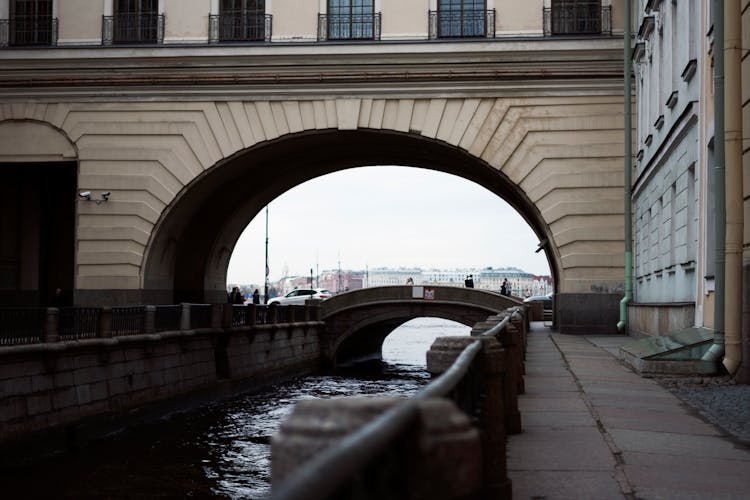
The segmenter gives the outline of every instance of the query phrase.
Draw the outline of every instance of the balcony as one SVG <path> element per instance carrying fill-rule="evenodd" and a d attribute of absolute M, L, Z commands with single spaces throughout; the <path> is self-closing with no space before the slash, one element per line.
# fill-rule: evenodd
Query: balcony
<path fill-rule="evenodd" d="M 368 14 L 319 14 L 318 27 L 318 41 L 335 40 L 380 40 L 381 36 L 381 13 L 372 13 Z"/>
<path fill-rule="evenodd" d="M 159 44 L 163 43 L 164 35 L 164 15 L 152 14 L 117 14 L 113 16 L 103 16 L 102 33 L 102 43 L 105 45 L 118 44 Z"/>
<path fill-rule="evenodd" d="M 429 11 L 429 39 L 444 38 L 495 38 L 495 10 L 457 10 L 447 10 Z"/>
<path fill-rule="evenodd" d="M 573 35 L 612 35 L 611 18 L 611 6 L 601 6 L 599 0 L 590 2 L 579 2 L 571 4 L 556 4 L 551 8 L 544 8 L 543 12 L 544 20 L 544 36 Z"/>
<path fill-rule="evenodd" d="M 56 46 L 58 37 L 58 19 L 47 16 L 16 16 L 11 19 L 0 19 L 0 47 L 15 46 Z"/>
<path fill-rule="evenodd" d="M 270 42 L 272 37 L 272 15 L 246 11 L 232 11 L 228 12 L 223 12 L 218 15 L 209 15 L 209 43 L 240 42 Z"/>

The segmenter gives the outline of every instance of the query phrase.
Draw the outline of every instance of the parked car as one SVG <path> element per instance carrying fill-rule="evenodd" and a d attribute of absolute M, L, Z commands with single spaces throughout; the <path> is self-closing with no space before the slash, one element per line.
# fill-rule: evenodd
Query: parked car
<path fill-rule="evenodd" d="M 543 310 L 548 311 L 552 311 L 552 293 L 546 295 L 540 296 L 532 296 L 528 297 L 523 300 L 524 303 L 538 302 L 542 302 L 543 306 Z"/>
<path fill-rule="evenodd" d="M 305 288 L 299 288 L 292 291 L 283 296 L 273 298 L 268 301 L 268 305 L 275 303 L 282 305 L 304 305 L 306 300 L 313 299 L 324 300 L 334 295 L 329 290 L 320 288 L 311 289 Z"/>

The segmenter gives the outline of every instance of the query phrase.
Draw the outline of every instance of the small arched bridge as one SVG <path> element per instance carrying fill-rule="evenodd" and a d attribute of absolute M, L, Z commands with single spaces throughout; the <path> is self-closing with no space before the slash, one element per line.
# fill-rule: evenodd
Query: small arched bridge
<path fill-rule="evenodd" d="M 446 319 L 470 326 L 509 307 L 521 305 L 521 301 L 489 291 L 467 288 L 436 286 L 387 286 L 360 289 L 335 296 L 321 303 L 321 319 L 326 323 L 325 334 L 321 347 L 324 359 L 332 365 L 353 359 L 380 354 L 384 339 L 401 324 L 418 317 L 434 317 Z"/>

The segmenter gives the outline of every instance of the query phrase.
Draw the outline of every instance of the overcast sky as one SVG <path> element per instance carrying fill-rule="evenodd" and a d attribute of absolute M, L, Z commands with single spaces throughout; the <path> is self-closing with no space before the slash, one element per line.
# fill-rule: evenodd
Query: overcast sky
<path fill-rule="evenodd" d="M 535 274 L 548 275 L 549 268 L 543 252 L 535 253 L 539 241 L 523 218 L 503 200 L 483 187 L 459 177 L 430 170 L 390 166 L 378 166 L 351 169 L 319 177 L 296 187 L 277 198 L 269 206 L 269 257 L 270 279 L 274 281 L 286 275 L 310 276 L 310 270 L 338 269 L 339 257 L 341 269 L 360 270 L 379 267 L 461 268 L 516 267 Z M 235 247 L 228 269 L 228 283 L 261 284 L 264 280 L 265 210 L 250 222 Z"/>

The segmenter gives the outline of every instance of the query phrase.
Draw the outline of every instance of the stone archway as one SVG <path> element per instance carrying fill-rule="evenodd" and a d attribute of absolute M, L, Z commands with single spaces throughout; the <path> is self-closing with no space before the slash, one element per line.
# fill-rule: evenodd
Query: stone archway
<path fill-rule="evenodd" d="M 394 164 L 438 170 L 463 177 L 482 185 L 507 201 L 523 215 L 541 241 L 550 237 L 549 231 L 540 214 L 520 190 L 501 173 L 458 149 L 436 141 L 398 132 L 359 130 L 355 131 L 327 131 L 291 135 L 247 150 L 224 162 L 199 180 L 172 210 L 169 217 L 163 220 L 160 239 L 154 240 L 153 255 L 165 255 L 174 250 L 174 276 L 168 276 L 169 266 L 158 269 L 164 261 L 146 268 L 147 279 L 143 287 L 174 281 L 178 299 L 194 301 L 221 301 L 225 295 L 226 271 L 233 247 L 248 222 L 272 199 L 293 187 L 317 176 L 352 167 L 383 164 Z M 553 273 L 558 276 L 559 258 L 551 251 L 548 258 Z M 148 279 L 152 273 L 168 277 L 158 281 Z M 199 269 L 206 272 L 200 276 Z"/>
<path fill-rule="evenodd" d="M 623 282 L 622 159 L 622 89 L 606 82 L 583 88 L 494 90 L 465 95 L 453 90 L 450 98 L 425 92 L 402 96 L 404 89 L 378 98 L 325 98 L 318 94 L 280 100 L 265 98 L 241 100 L 228 95 L 222 100 L 146 100 L 22 103 L 1 109 L 5 119 L 42 121 L 66 134 L 78 152 L 78 190 L 112 191 L 109 202 L 77 212 L 75 300 L 80 304 L 171 302 L 177 296 L 211 301 L 224 286 L 226 267 L 236 239 L 249 220 L 272 198 L 305 180 L 341 169 L 365 165 L 392 164 L 436 169 L 472 180 L 507 200 L 528 222 L 543 243 L 556 282 L 558 323 L 563 331 L 613 331 Z M 0 162 L 8 156 L 0 149 Z"/>

